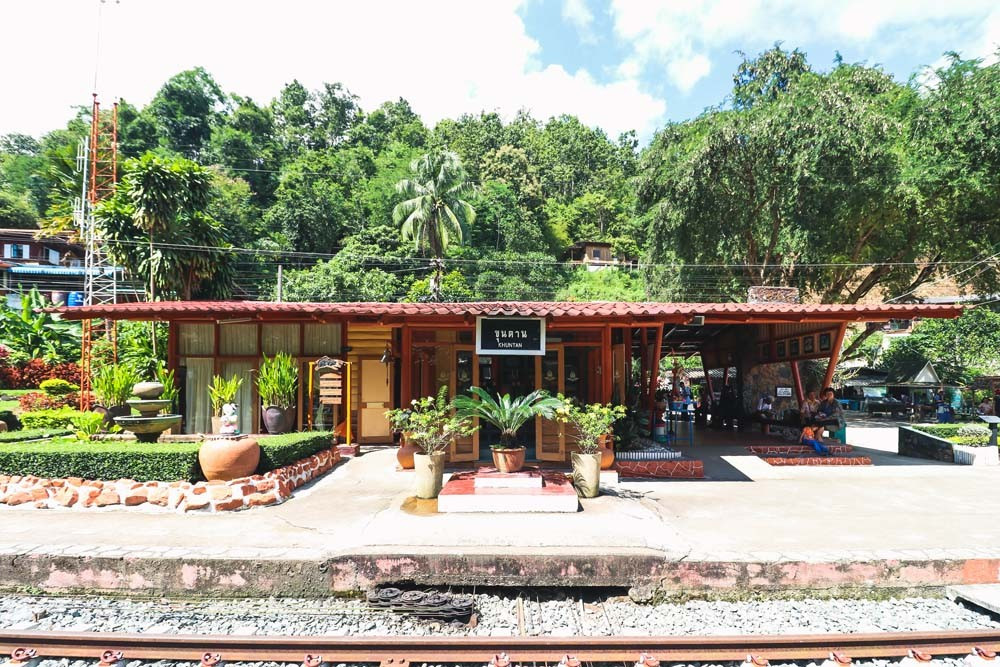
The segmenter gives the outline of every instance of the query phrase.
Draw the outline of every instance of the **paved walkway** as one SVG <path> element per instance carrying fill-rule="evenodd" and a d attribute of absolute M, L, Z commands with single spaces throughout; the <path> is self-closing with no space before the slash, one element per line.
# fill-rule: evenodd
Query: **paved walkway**
<path fill-rule="evenodd" d="M 652 554 L 669 560 L 744 561 L 830 561 L 898 558 L 919 559 L 1000 557 L 1000 495 L 996 492 L 1000 469 L 959 466 L 899 457 L 884 451 L 860 449 L 874 460 L 872 467 L 774 468 L 737 446 L 697 446 L 685 453 L 705 459 L 707 481 L 635 481 L 610 488 L 599 498 L 581 501 L 582 511 L 571 515 L 447 515 L 422 513 L 411 498 L 412 473 L 395 471 L 394 451 L 375 451 L 350 460 L 282 505 L 223 515 L 171 515 L 113 509 L 82 511 L 0 507 L 0 554 L 285 559 L 323 559 L 345 554 L 411 552 Z"/>

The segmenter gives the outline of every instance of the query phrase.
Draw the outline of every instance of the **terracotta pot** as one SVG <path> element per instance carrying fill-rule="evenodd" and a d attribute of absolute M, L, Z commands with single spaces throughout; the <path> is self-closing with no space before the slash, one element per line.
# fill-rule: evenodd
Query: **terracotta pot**
<path fill-rule="evenodd" d="M 601 470 L 607 470 L 611 468 L 615 460 L 615 454 L 613 446 L 614 439 L 613 435 L 609 434 L 601 437 L 601 456 Z"/>
<path fill-rule="evenodd" d="M 221 432 L 222 422 L 221 424 L 222 419 L 221 416 L 211 416 L 211 428 L 213 434 L 220 434 Z"/>
<path fill-rule="evenodd" d="M 585 454 L 573 451 L 571 455 L 573 484 L 580 497 L 591 498 L 598 496 L 599 492 L 601 457 L 601 453 Z"/>
<path fill-rule="evenodd" d="M 422 452 L 422 448 L 412 442 L 404 435 L 396 454 L 398 463 L 402 469 L 414 469 L 414 455 Z"/>
<path fill-rule="evenodd" d="M 442 451 L 430 455 L 421 453 L 414 454 L 414 467 L 416 484 L 415 495 L 422 499 L 432 499 L 438 496 L 443 485 L 443 474 L 446 454 Z"/>
<path fill-rule="evenodd" d="M 264 407 L 263 412 L 263 420 L 268 433 L 271 434 L 278 434 L 285 433 L 288 429 L 286 418 L 286 409 L 272 405 Z"/>
<path fill-rule="evenodd" d="M 524 447 L 518 447 L 514 448 L 492 448 L 491 450 L 494 467 L 501 473 L 515 473 L 521 470 L 525 463 L 526 451 Z"/>
<path fill-rule="evenodd" d="M 252 475 L 256 471 L 260 458 L 260 448 L 257 441 L 251 438 L 208 440 L 201 444 L 198 456 L 202 471 L 207 480 L 218 480 L 227 481 L 238 478 Z"/>

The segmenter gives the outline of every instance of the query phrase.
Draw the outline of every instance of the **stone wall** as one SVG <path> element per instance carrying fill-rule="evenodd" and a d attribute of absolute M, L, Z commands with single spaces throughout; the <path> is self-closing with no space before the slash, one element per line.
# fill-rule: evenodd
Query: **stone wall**
<path fill-rule="evenodd" d="M 12 506 L 23 506 L 41 509 L 54 508 L 86 509 L 113 506 L 179 512 L 201 511 L 208 512 L 234 511 L 252 507 L 279 504 L 291 497 L 293 490 L 332 469 L 342 458 L 336 449 L 322 451 L 288 466 L 259 475 L 227 481 L 196 482 L 137 482 L 133 480 L 97 481 L 78 478 L 50 479 L 27 476 L 0 475 L 0 502 Z"/>
<path fill-rule="evenodd" d="M 744 410 L 749 414 L 755 413 L 762 395 L 768 395 L 772 397 L 774 410 L 780 416 L 785 409 L 798 409 L 797 399 L 794 395 L 794 383 L 789 362 L 778 362 L 751 366 L 743 372 L 743 392 Z M 793 396 L 780 398 L 775 395 L 777 386 L 791 387 Z"/>

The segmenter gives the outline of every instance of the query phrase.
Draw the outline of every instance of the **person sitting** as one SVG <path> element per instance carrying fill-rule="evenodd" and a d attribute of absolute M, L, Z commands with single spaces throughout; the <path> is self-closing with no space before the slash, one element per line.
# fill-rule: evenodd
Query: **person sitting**
<path fill-rule="evenodd" d="M 823 390 L 823 399 L 820 403 L 813 418 L 810 423 L 812 426 L 824 427 L 832 431 L 839 431 L 844 429 L 846 425 L 841 404 L 836 399 L 833 387 L 828 387 Z"/>
<path fill-rule="evenodd" d="M 757 410 L 757 415 L 763 419 L 773 420 L 775 416 L 772 397 L 768 395 L 763 395 L 759 402 Z"/>
<path fill-rule="evenodd" d="M 809 424 L 820 407 L 820 401 L 815 390 L 810 390 L 807 394 L 803 402 L 801 409 L 801 416 L 803 423 Z"/>
<path fill-rule="evenodd" d="M 977 406 L 977 411 L 980 416 L 990 416 L 994 415 L 994 411 L 992 402 L 988 396 L 982 399 L 981 403 Z"/>
<path fill-rule="evenodd" d="M 800 443 L 811 446 L 817 454 L 830 455 L 830 450 L 822 443 L 815 427 L 806 425 L 802 430 L 800 436 Z"/>

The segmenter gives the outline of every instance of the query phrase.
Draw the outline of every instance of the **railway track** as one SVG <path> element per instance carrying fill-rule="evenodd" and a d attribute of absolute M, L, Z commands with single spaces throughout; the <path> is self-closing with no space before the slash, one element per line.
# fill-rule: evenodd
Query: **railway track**
<path fill-rule="evenodd" d="M 967 655 L 974 645 L 992 651 L 1000 650 L 1000 629 L 980 630 L 855 634 L 630 637 L 351 637 L 164 635 L 22 631 L 0 631 L 0 650 L 8 654 L 20 647 L 33 649 L 39 658 L 97 658 L 107 650 L 123 652 L 125 660 L 147 660 L 200 661 L 208 653 L 218 653 L 224 661 L 261 661 L 302 662 L 303 655 L 322 656 L 322 662 L 404 665 L 408 662 L 487 664 L 500 651 L 508 654 L 512 663 L 556 663 L 565 655 L 574 655 L 580 662 L 633 664 L 642 652 L 665 663 L 742 661 L 750 653 L 774 661 L 825 658 L 834 650 L 855 658 L 901 658 L 911 648 L 935 655 Z"/>

